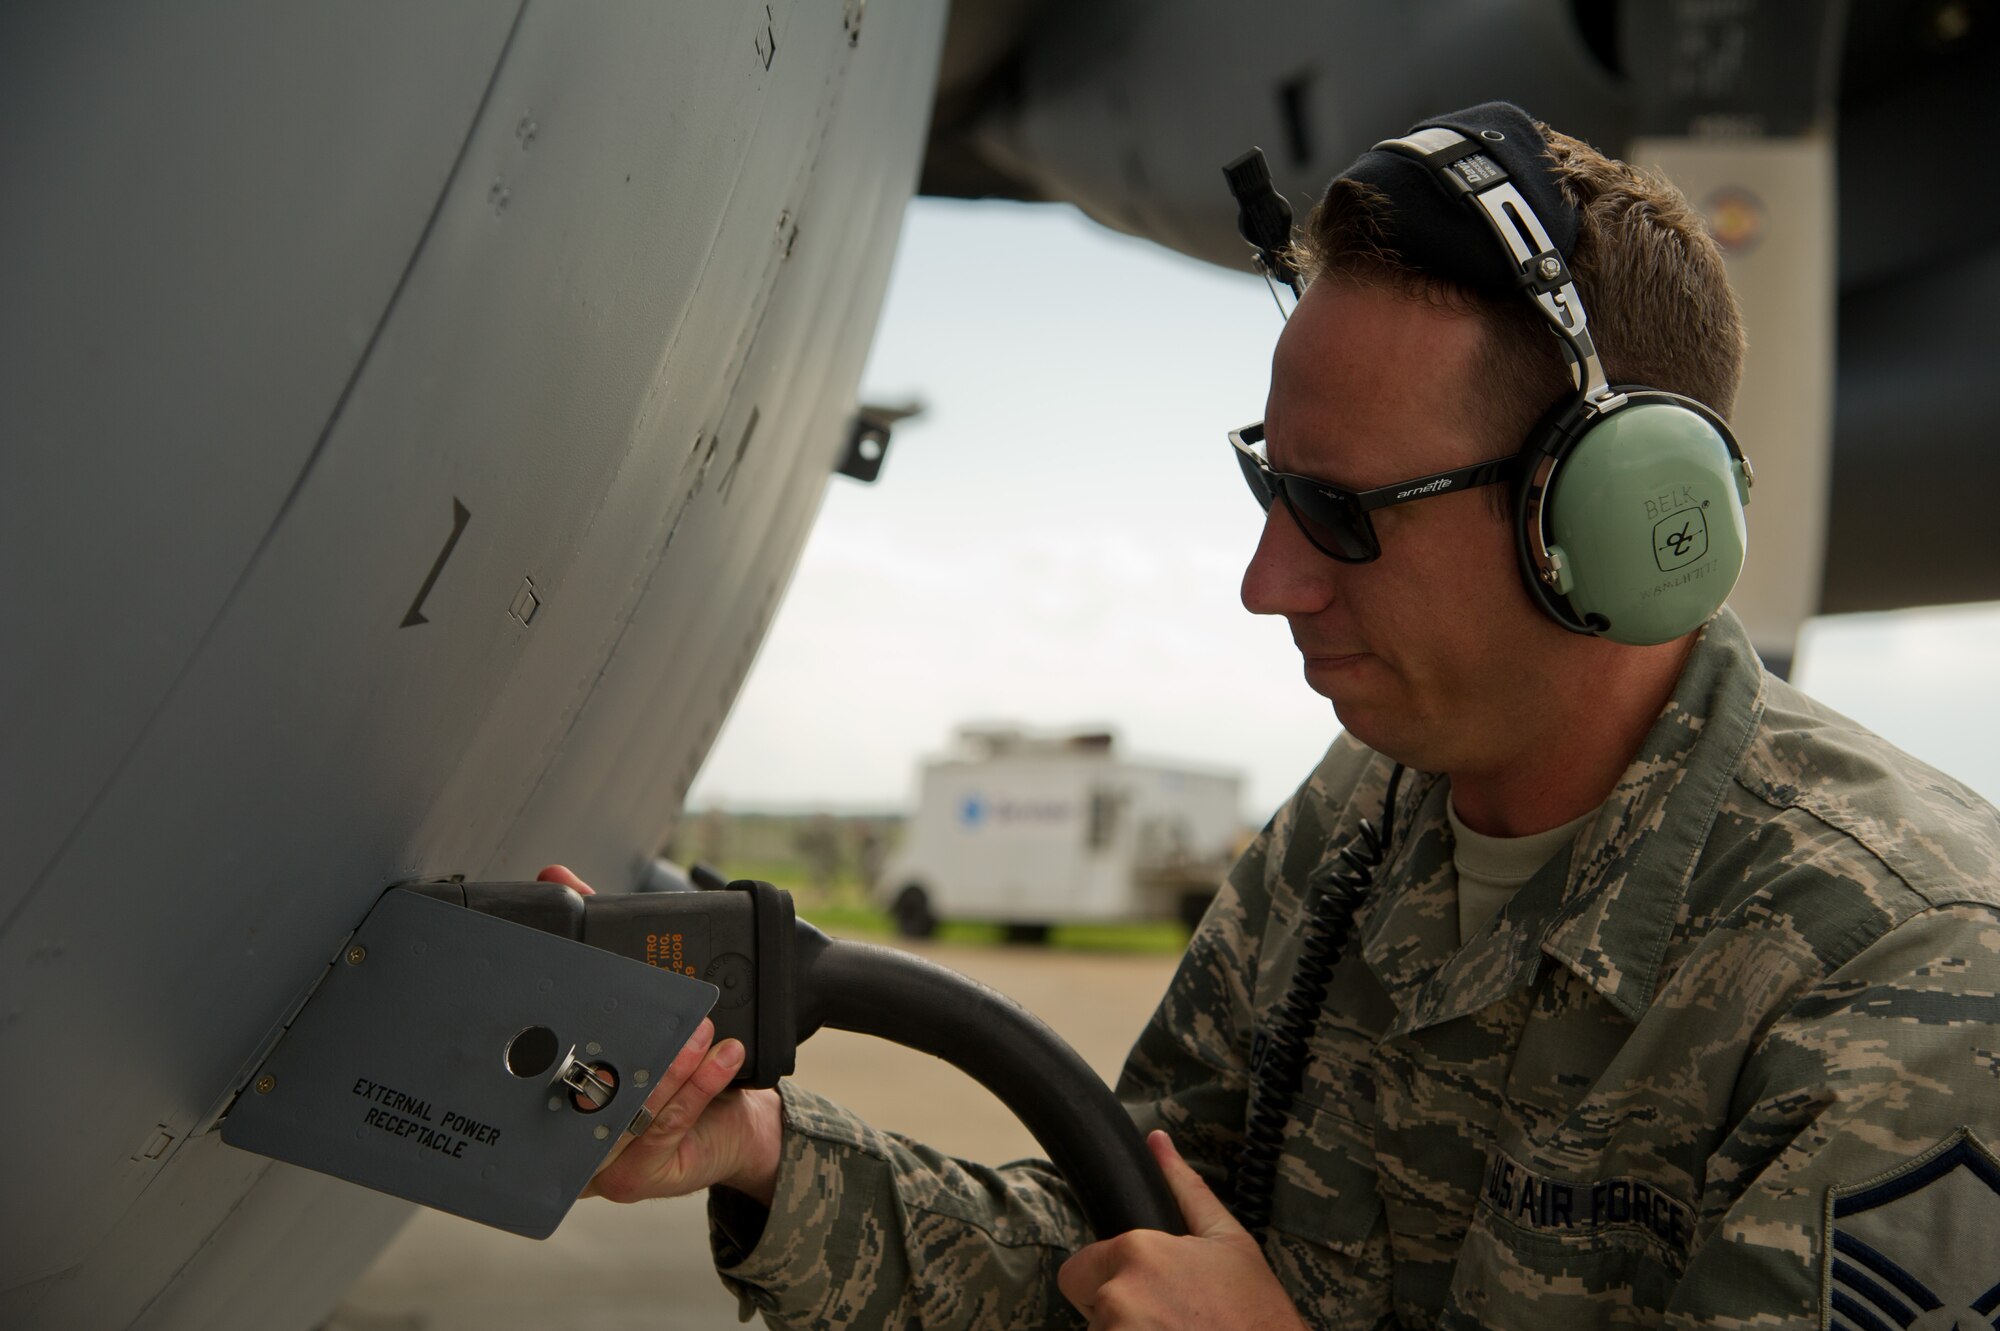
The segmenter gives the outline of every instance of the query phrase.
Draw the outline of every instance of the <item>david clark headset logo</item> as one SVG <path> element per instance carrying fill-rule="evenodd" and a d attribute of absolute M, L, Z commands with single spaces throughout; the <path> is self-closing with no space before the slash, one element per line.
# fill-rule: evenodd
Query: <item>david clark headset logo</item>
<path fill-rule="evenodd" d="M 1680 510 L 1657 522 L 1652 533 L 1657 565 L 1662 572 L 1675 570 L 1701 559 L 1707 553 L 1708 543 L 1704 510 L 1700 507 L 1688 507 Z"/>

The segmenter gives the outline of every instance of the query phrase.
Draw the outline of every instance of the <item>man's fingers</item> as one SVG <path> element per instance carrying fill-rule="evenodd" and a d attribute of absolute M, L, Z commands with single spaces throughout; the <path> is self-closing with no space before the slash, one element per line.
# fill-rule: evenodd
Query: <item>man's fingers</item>
<path fill-rule="evenodd" d="M 645 1100 L 644 1107 L 651 1117 L 647 1129 L 637 1136 L 644 1138 L 656 1137 L 663 1133 L 662 1124 L 666 1119 L 667 1107 L 695 1073 L 708 1053 L 714 1035 L 712 1023 L 705 1019 L 671 1062 Z"/>
<path fill-rule="evenodd" d="M 1190 1235 L 1213 1237 L 1246 1232 L 1198 1174 L 1187 1164 L 1164 1131 L 1156 1130 L 1148 1135 L 1147 1144 L 1159 1165 L 1174 1198 L 1180 1207 Z"/>
<path fill-rule="evenodd" d="M 1058 1269 L 1058 1287 L 1063 1296 L 1088 1319 L 1094 1310 L 1098 1290 L 1111 1275 L 1116 1265 L 1117 1253 L 1112 1239 L 1087 1245 L 1074 1254 Z"/>
<path fill-rule="evenodd" d="M 555 884 L 568 887 L 582 895 L 594 895 L 594 890 L 567 867 L 559 864 L 554 864 L 545 867 L 538 873 L 536 881 Z"/>
<path fill-rule="evenodd" d="M 704 1018 L 661 1075 L 659 1084 L 648 1098 L 648 1108 L 656 1108 L 653 1100 L 658 1099 L 663 1103 L 666 1098 L 671 1098 L 694 1073 L 710 1050 L 714 1036 L 714 1028 L 710 1019 Z"/>
<path fill-rule="evenodd" d="M 672 1069 L 671 1063 L 668 1072 L 663 1074 L 645 1100 L 644 1107 L 650 1117 L 649 1121 L 656 1120 L 667 1102 L 685 1079 L 673 1080 L 670 1076 Z"/>
<path fill-rule="evenodd" d="M 1059 1290 L 1096 1327 L 1303 1327 L 1292 1304 L 1254 1242 L 1175 1149 L 1165 1133 L 1149 1133 L 1148 1145 L 1187 1221 L 1189 1236 L 1177 1237 L 1150 1230 L 1135 1230 L 1085 1247 L 1059 1269 Z"/>
<path fill-rule="evenodd" d="M 658 1114 L 647 1137 L 667 1143 L 676 1142 L 690 1130 L 716 1095 L 726 1088 L 742 1065 L 745 1050 L 739 1041 L 730 1039 L 706 1052 Z"/>
<path fill-rule="evenodd" d="M 713 1165 L 714 1143 L 690 1153 L 690 1135 L 717 1095 L 728 1087 L 745 1060 L 742 1043 L 731 1038 L 712 1048 L 713 1026 L 705 1020 L 647 1098 L 646 1107 L 655 1116 L 644 1131 L 626 1142 L 596 1174 L 582 1196 L 606 1196 L 618 1201 L 635 1201 L 643 1197 L 679 1195 L 705 1182 L 704 1169 Z"/>
<path fill-rule="evenodd" d="M 710 1046 L 713 1036 L 713 1024 L 705 1019 L 671 1062 L 645 1100 L 644 1107 L 652 1118 L 646 1129 L 626 1141 L 606 1162 L 581 1195 L 585 1197 L 601 1195 L 597 1179 L 605 1171 L 620 1163 L 625 1152 L 643 1141 L 673 1149 L 679 1142 L 660 1140 L 667 1107 L 699 1067 Z"/>

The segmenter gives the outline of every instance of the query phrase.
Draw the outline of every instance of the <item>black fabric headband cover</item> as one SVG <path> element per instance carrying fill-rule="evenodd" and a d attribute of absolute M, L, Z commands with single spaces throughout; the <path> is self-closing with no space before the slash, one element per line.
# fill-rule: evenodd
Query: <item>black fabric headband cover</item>
<path fill-rule="evenodd" d="M 1337 177 L 1368 183 L 1388 197 L 1384 240 L 1408 264 L 1426 274 L 1500 298 L 1519 297 L 1519 272 L 1487 224 L 1475 211 L 1449 196 L 1427 167 L 1402 154 L 1370 149 Z M 1490 102 L 1418 122 L 1409 132 L 1431 127 L 1449 128 L 1467 136 L 1504 169 L 1538 217 L 1567 263 L 1579 231 L 1575 211 L 1565 203 L 1549 170 L 1546 142 L 1530 115 L 1507 102 Z"/>

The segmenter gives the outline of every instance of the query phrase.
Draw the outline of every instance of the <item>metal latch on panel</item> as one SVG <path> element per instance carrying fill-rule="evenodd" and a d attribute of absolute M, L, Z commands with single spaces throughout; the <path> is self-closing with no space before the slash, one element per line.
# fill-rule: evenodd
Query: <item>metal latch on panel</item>
<path fill-rule="evenodd" d="M 622 1132 L 645 1130 L 645 1095 L 717 1000 L 718 988 L 701 980 L 415 891 L 394 888 L 383 895 L 229 1113 L 221 1129 L 224 1142 L 528 1237 L 552 1233 Z"/>
<path fill-rule="evenodd" d="M 897 422 L 920 414 L 924 409 L 921 403 L 913 402 L 900 406 L 865 404 L 860 407 L 854 420 L 844 453 L 836 469 L 840 474 L 871 484 L 878 478 L 885 460 L 893 429 Z"/>

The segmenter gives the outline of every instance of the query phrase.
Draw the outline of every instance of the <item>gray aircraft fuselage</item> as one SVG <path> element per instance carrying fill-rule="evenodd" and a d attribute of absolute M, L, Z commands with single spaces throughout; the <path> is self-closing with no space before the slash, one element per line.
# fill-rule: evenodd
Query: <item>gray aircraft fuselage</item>
<path fill-rule="evenodd" d="M 388 883 L 437 873 L 521 879 L 558 855 L 602 883 L 631 885 L 663 839 L 760 643 L 850 430 L 858 380 L 919 160 L 944 12 L 928 0 L 754 3 L 11 6 L 0 16 L 0 105 L 11 128 L 0 172 L 0 430 L 7 466 L 0 512 L 13 578 L 5 633 L 0 820 L 15 868 L 0 889 L 0 1057 L 30 1073 L 0 1113 L 8 1177 L 0 1323 L 12 1327 L 304 1327 L 316 1322 L 408 1213 L 405 1204 L 223 1146 L 212 1129 L 306 987 Z"/>

